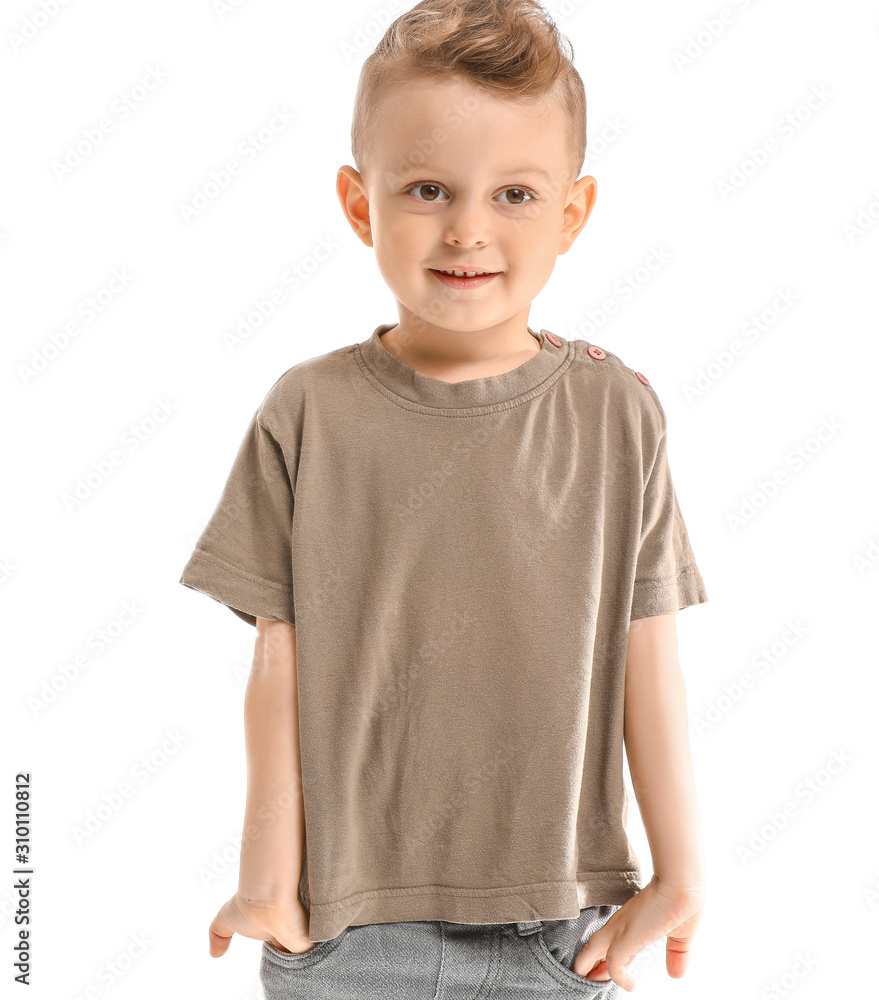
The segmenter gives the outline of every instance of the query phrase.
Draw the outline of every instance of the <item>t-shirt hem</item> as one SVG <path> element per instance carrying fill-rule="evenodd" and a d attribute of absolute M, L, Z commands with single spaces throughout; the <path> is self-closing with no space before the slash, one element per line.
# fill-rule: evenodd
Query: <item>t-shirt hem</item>
<path fill-rule="evenodd" d="M 183 585 L 207 595 L 225 605 L 240 618 L 255 627 L 257 617 L 285 621 L 295 625 L 292 597 L 284 588 L 264 579 L 255 576 L 197 547 L 185 567 L 179 581 Z"/>
<path fill-rule="evenodd" d="M 339 901 L 311 904 L 300 892 L 300 898 L 309 915 L 308 937 L 313 941 L 330 940 L 352 925 L 409 921 L 442 921 L 477 924 L 530 922 L 541 920 L 572 919 L 585 907 L 608 904 L 622 905 L 642 889 L 640 871 L 634 870 L 580 873 L 576 880 L 497 888 L 477 889 L 435 885 L 375 890 L 356 894 Z"/>

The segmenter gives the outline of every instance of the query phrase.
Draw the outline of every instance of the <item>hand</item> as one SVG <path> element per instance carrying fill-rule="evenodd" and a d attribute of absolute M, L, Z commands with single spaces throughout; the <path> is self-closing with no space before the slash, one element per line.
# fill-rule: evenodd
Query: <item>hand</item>
<path fill-rule="evenodd" d="M 298 901 L 287 905 L 249 903 L 239 892 L 225 903 L 215 917 L 209 928 L 210 950 L 211 957 L 221 957 L 227 951 L 234 933 L 260 940 L 266 940 L 280 950 L 299 954 L 312 949 L 316 945 L 307 936 L 308 917 L 307 912 Z"/>
<path fill-rule="evenodd" d="M 655 875 L 646 886 L 617 910 L 601 928 L 593 934 L 575 958 L 573 971 L 587 978 L 606 981 L 610 979 L 629 992 L 637 984 L 624 968 L 642 950 L 664 935 L 667 937 L 666 962 L 668 974 L 673 978 L 681 978 L 685 973 L 691 942 L 700 919 L 704 900 L 704 891 L 701 887 L 687 888 L 668 885 Z"/>

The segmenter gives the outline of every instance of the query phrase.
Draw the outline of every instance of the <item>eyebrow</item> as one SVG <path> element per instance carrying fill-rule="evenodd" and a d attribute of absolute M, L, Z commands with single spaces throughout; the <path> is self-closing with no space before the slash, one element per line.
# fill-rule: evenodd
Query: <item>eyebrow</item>
<path fill-rule="evenodd" d="M 415 164 L 407 161 L 405 165 L 395 172 L 399 175 L 416 174 L 431 174 L 436 168 L 429 164 Z M 503 171 L 508 174 L 525 174 L 530 173 L 542 175 L 548 181 L 552 180 L 551 175 L 541 168 L 534 166 L 524 166 Z"/>

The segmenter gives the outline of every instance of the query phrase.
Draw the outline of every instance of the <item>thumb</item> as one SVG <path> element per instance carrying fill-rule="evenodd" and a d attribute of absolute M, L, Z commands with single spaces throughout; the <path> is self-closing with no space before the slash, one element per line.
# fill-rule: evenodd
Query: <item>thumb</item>
<path fill-rule="evenodd" d="M 226 953 L 231 942 L 231 935 L 227 936 L 221 936 L 211 929 L 209 929 L 209 951 L 212 957 L 220 957 Z"/>
<path fill-rule="evenodd" d="M 668 975 L 672 978 L 680 978 L 684 976 L 688 965 L 691 942 L 691 937 L 674 937 L 668 934 L 666 949 L 666 963 Z"/>
<path fill-rule="evenodd" d="M 221 908 L 211 923 L 209 929 L 209 952 L 212 957 L 222 957 L 229 948 L 234 931 L 229 920 L 229 908 L 232 900 L 228 900 Z"/>

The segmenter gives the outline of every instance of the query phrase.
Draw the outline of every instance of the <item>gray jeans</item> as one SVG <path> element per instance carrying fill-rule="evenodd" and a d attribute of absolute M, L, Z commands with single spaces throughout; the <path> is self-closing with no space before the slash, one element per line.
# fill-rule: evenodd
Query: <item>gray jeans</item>
<path fill-rule="evenodd" d="M 575 958 L 590 937 L 620 906 L 608 904 L 584 908 L 577 918 L 501 924 L 465 924 L 442 921 L 399 922 L 348 926 L 336 937 L 300 954 L 285 953 L 264 941 L 259 973 L 266 1000 L 286 1000 L 299 997 L 315 1000 L 531 1000 L 579 996 L 600 1000 L 618 998 L 620 989 L 611 981 L 592 981 L 571 971 Z"/>

